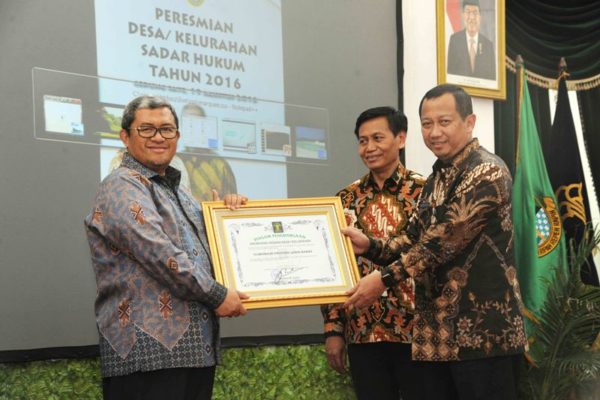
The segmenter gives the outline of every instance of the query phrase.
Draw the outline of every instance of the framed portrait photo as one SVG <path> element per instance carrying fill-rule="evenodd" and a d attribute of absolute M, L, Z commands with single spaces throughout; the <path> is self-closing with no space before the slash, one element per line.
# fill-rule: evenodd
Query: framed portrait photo
<path fill-rule="evenodd" d="M 360 278 L 351 243 L 339 230 L 347 225 L 339 197 L 314 198 L 250 201 L 237 210 L 230 210 L 220 201 L 202 202 L 203 211 L 216 280 L 225 286 L 246 293 L 251 298 L 243 301 L 247 309 L 326 304 L 343 302 L 349 297 L 344 293 L 354 287 Z"/>
<path fill-rule="evenodd" d="M 473 96 L 500 99 L 506 99 L 505 40 L 505 0 L 436 0 L 437 14 L 437 43 L 438 83 L 452 83 L 462 87 Z"/>

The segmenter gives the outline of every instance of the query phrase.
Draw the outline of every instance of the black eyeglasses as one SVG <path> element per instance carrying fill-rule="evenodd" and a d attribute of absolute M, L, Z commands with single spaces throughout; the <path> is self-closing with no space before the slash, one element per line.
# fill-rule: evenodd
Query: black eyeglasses
<path fill-rule="evenodd" d="M 177 128 L 170 126 L 163 127 L 145 126 L 135 128 L 140 136 L 144 138 L 153 138 L 158 132 L 165 139 L 172 139 L 176 137 L 178 132 Z"/>

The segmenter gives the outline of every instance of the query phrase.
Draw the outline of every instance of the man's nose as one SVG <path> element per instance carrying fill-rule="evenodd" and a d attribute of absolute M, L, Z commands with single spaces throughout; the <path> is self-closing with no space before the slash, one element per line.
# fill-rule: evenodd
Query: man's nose
<path fill-rule="evenodd" d="M 439 124 L 433 124 L 431 129 L 430 132 L 430 136 L 437 137 L 441 135 L 441 128 Z"/>
<path fill-rule="evenodd" d="M 152 141 L 157 142 L 162 142 L 166 141 L 166 140 L 159 131 L 151 138 Z"/>

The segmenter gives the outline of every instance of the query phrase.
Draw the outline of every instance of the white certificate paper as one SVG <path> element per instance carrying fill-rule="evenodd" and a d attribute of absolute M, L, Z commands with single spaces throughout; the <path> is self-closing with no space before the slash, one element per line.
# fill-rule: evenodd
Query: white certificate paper
<path fill-rule="evenodd" d="M 235 219 L 230 220 L 224 219 L 224 228 L 230 248 L 231 265 L 236 269 L 236 287 L 242 291 L 294 288 L 307 288 L 324 287 L 343 284 L 336 263 L 336 250 L 329 231 L 326 214 L 315 215 L 283 216 L 249 218 L 242 221 Z"/>

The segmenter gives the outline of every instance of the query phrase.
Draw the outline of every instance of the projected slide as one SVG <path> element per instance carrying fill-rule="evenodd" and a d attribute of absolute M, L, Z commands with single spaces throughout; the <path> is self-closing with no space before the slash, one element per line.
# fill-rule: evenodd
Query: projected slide
<path fill-rule="evenodd" d="M 179 118 L 180 135 L 176 156 L 171 164 L 182 172 L 181 184 L 188 187 L 199 201 L 210 199 L 210 189 L 219 189 L 220 193 L 239 192 L 256 199 L 288 197 L 288 167 L 290 163 L 327 165 L 328 114 L 326 109 L 257 100 L 251 103 L 256 110 L 263 110 L 264 114 L 256 113 L 254 119 L 243 119 L 232 116 L 211 115 L 202 104 L 209 100 L 209 96 L 181 88 L 174 98 L 168 88 L 158 86 L 152 91 L 144 91 L 138 83 L 119 79 L 102 78 L 35 68 L 33 72 L 35 131 L 36 139 L 71 142 L 99 146 L 99 179 L 103 178 L 120 165 L 124 148 L 120 136 L 122 115 L 125 104 L 105 103 L 98 100 L 98 88 L 110 87 L 117 93 L 124 93 L 133 85 L 139 85 L 139 93 L 158 94 L 172 101 Z M 237 98 L 221 100 L 220 106 L 226 111 L 245 107 L 249 101 Z M 281 115 L 284 123 L 264 122 L 263 118 L 273 122 L 273 115 Z"/>
<path fill-rule="evenodd" d="M 299 126 L 295 129 L 296 135 L 296 153 L 297 157 L 323 160 L 327 159 L 327 144 L 326 133 L 324 129 L 311 127 Z"/>
<path fill-rule="evenodd" d="M 281 16 L 281 3 L 276 0 L 252 0 L 236 1 L 206 0 L 201 2 L 164 0 L 97 0 L 95 4 L 98 75 L 135 81 L 139 81 L 235 95 L 255 97 L 264 100 L 283 102 L 283 62 Z M 107 92 L 101 94 L 102 101 L 112 101 L 120 95 Z M 132 93 L 125 93 L 130 98 Z"/>
<path fill-rule="evenodd" d="M 68 134 L 80 136 L 84 136 L 84 130 L 82 122 L 82 107 L 80 99 L 76 99 L 64 97 L 48 95 L 44 95 L 44 104 L 45 126 L 46 131 L 51 132 Z"/>
<path fill-rule="evenodd" d="M 219 147 L 219 142 L 217 126 L 217 118 L 204 115 L 204 111 L 202 107 L 194 103 L 189 103 L 184 106 L 179 119 L 180 119 L 179 128 L 181 136 L 179 142 L 179 151 L 208 149 L 217 150 Z"/>
<path fill-rule="evenodd" d="M 223 147 L 232 150 L 244 151 L 250 153 L 256 153 L 256 135 L 254 123 L 231 120 L 223 120 L 222 125 Z"/>
<path fill-rule="evenodd" d="M 181 138 L 177 151 L 200 155 L 221 156 L 236 174 L 236 163 L 233 159 L 252 159 L 257 172 L 272 171 L 277 180 L 259 194 L 260 185 L 234 188 L 252 196 L 287 197 L 285 158 L 272 153 L 257 153 L 256 124 L 266 120 L 285 124 L 284 98 L 281 5 L 279 1 L 267 0 L 226 1 L 206 0 L 201 2 L 162 0 L 134 0 L 125 2 L 118 0 L 97 0 L 95 4 L 98 75 L 130 81 L 127 86 L 117 81 L 103 80 L 99 81 L 99 100 L 104 103 L 123 104 L 142 93 L 152 93 L 164 97 L 173 104 L 181 117 Z"/>
<path fill-rule="evenodd" d="M 33 68 L 34 109 L 44 111 L 36 114 L 36 137 L 42 139 L 72 141 L 100 146 L 99 180 L 119 166 L 124 148 L 119 136 L 123 108 L 130 100 L 141 95 L 160 95 L 172 104 L 179 117 L 180 136 L 172 165 L 182 171 L 182 184 L 187 185 L 198 200 L 204 200 L 211 187 L 245 194 L 254 199 L 288 197 L 288 163 L 325 164 L 328 160 L 328 115 L 325 109 L 284 104 L 284 95 L 281 5 L 278 0 L 255 0 L 233 1 L 207 0 L 201 2 L 162 0 L 133 0 L 126 2 L 114 0 L 97 0 L 95 4 L 96 29 L 97 77 Z M 45 121 L 38 121 L 40 113 Z"/>
<path fill-rule="evenodd" d="M 291 149 L 290 128 L 289 126 L 282 126 L 278 125 L 264 124 L 262 127 L 261 133 L 262 151 L 267 154 L 273 154 L 284 155 L 288 157 L 292 155 Z"/>

